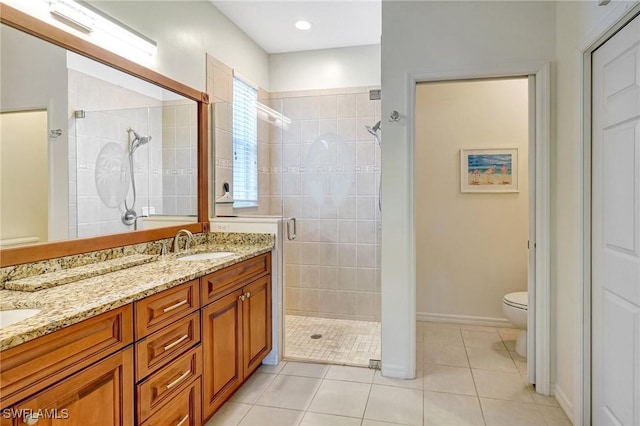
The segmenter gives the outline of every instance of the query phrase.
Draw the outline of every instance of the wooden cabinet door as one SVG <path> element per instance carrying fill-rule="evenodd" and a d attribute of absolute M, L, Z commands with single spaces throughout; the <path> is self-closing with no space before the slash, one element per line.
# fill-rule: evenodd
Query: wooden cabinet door
<path fill-rule="evenodd" d="M 17 406 L 14 412 L 19 413 L 22 418 L 29 413 L 40 413 L 42 417 L 37 422 L 38 426 L 43 425 L 88 426 L 128 426 L 133 425 L 133 411 L 134 407 L 133 394 L 133 349 L 129 347 L 83 370 L 27 400 Z M 16 418 L 14 424 L 24 424 L 21 419 Z"/>
<path fill-rule="evenodd" d="M 204 365 L 203 370 L 203 420 L 208 419 L 242 383 L 243 379 L 242 348 L 242 316 L 243 302 L 241 298 L 243 292 L 239 289 L 202 309 L 202 341 Z"/>
<path fill-rule="evenodd" d="M 257 280 L 243 288 L 245 299 L 243 302 L 243 360 L 244 378 L 248 377 L 252 372 L 260 366 L 261 362 L 271 350 L 272 346 L 271 307 L 271 285 L 270 274 Z"/>

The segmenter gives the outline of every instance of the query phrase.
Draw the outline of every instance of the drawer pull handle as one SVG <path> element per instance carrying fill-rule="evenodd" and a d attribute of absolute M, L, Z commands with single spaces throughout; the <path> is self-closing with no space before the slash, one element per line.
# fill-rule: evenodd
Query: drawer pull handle
<path fill-rule="evenodd" d="M 170 389 L 174 387 L 179 383 L 190 375 L 191 371 L 192 370 L 185 371 L 182 375 L 172 382 L 166 385 L 166 389 Z"/>
<path fill-rule="evenodd" d="M 179 344 L 185 340 L 189 337 L 188 335 L 184 335 L 175 341 L 169 344 L 164 347 L 164 351 L 167 351 Z"/>
<path fill-rule="evenodd" d="M 188 414 L 178 422 L 176 426 L 181 426 L 188 420 L 189 416 Z"/>
<path fill-rule="evenodd" d="M 251 297 L 251 293 L 250 292 L 246 292 L 248 293 L 245 293 L 246 298 L 250 298 Z"/>
<path fill-rule="evenodd" d="M 246 295 L 244 294 L 243 293 L 240 297 L 239 295 L 239 299 L 240 301 L 244 301 L 246 299 Z"/>
<path fill-rule="evenodd" d="M 175 309 L 188 303 L 188 300 L 185 299 L 171 306 L 164 308 L 163 311 L 165 313 L 169 312 Z"/>

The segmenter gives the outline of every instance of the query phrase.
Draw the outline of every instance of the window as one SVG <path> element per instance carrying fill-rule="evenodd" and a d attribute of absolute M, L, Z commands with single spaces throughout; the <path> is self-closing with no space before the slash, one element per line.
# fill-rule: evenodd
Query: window
<path fill-rule="evenodd" d="M 237 77 L 233 77 L 233 189 L 234 207 L 241 207 L 256 206 L 258 201 L 258 176 L 257 153 L 257 90 Z"/>

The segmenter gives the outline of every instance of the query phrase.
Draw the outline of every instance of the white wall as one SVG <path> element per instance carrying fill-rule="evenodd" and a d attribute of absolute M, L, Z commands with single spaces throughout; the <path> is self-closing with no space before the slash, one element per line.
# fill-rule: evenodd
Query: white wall
<path fill-rule="evenodd" d="M 157 42 L 158 55 L 153 57 L 143 54 L 131 54 L 127 52 L 116 52 L 144 66 L 201 91 L 206 90 L 205 56 L 207 52 L 237 70 L 263 87 L 268 89 L 269 79 L 268 55 L 260 47 L 208 1 L 203 0 L 167 1 L 139 1 L 89 0 L 90 4 L 135 30 Z M 50 16 L 47 2 L 16 0 L 1 0 L 11 6 L 82 38 L 91 39 L 85 34 L 71 28 Z"/>
<path fill-rule="evenodd" d="M 555 343 L 557 356 L 556 363 L 556 396 L 575 423 L 579 423 L 580 395 L 576 384 L 580 374 L 578 361 L 581 349 L 577 343 L 577 338 L 582 332 L 582 325 L 578 307 L 581 302 L 581 231 L 579 227 L 581 222 L 582 148 L 580 117 L 582 113 L 581 92 L 581 70 L 582 52 L 628 9 L 639 2 L 614 1 L 604 7 L 598 7 L 597 2 L 559 1 L 556 6 L 556 123 L 556 140 L 554 170 L 552 180 L 554 225 L 552 234 L 555 238 L 551 245 L 554 249 L 552 276 L 552 284 L 554 305 Z"/>
<path fill-rule="evenodd" d="M 62 49 L 21 32 L 2 25 L 0 37 L 2 57 L 1 64 L 1 89 L 0 110 L 7 111 L 38 109 L 46 109 L 48 114 L 48 129 L 62 129 L 62 135 L 49 141 L 47 147 L 49 158 L 49 241 L 62 240 L 67 238 L 68 215 L 68 116 L 66 52 Z"/>
<path fill-rule="evenodd" d="M 0 224 L 0 241 L 8 239 L 37 237 L 40 242 L 48 242 L 48 183 L 47 112 L 43 110 L 6 113 L 0 114 L 1 145 L 0 166 L 0 216 L 2 220 Z"/>
<path fill-rule="evenodd" d="M 528 79 L 517 79 L 423 83 L 418 86 L 416 97 L 415 198 L 417 308 L 418 318 L 475 321 L 508 326 L 502 307 L 502 298 L 507 293 L 527 290 L 528 253 L 527 247 L 528 233 Z M 460 151 L 464 149 L 517 148 L 518 193 L 462 193 L 460 188 Z M 501 179 L 499 166 L 493 181 Z"/>
<path fill-rule="evenodd" d="M 278 54 L 269 55 L 269 64 L 270 80 L 269 91 L 274 92 L 370 86 L 380 86 L 380 44 L 354 47 L 328 49 Z"/>
<path fill-rule="evenodd" d="M 265 88 L 269 88 L 269 66 L 267 53 L 230 21 L 208 1 L 113 1 L 91 0 L 91 4 L 157 42 L 158 54 L 153 61 L 144 65 L 176 80 L 202 91 L 206 91 L 205 53 L 209 53 L 216 58 Z"/>
<path fill-rule="evenodd" d="M 403 114 L 407 114 L 407 72 L 444 72 L 498 64 L 538 60 L 552 60 L 555 52 L 555 5 L 551 2 L 534 1 L 510 2 L 477 2 L 473 1 L 441 2 L 383 1 L 382 18 L 382 82 L 384 137 L 382 152 L 383 178 L 382 293 L 382 346 L 383 374 L 411 378 L 415 372 L 415 286 L 413 249 L 410 245 L 413 230 L 409 222 L 411 218 L 411 148 L 408 138 L 408 127 L 415 125 L 403 119 L 396 123 L 388 123 L 387 118 L 394 109 Z"/>

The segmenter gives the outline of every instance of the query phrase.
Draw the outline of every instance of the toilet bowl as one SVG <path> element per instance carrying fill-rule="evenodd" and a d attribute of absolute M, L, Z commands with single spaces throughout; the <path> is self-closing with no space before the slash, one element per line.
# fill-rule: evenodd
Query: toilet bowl
<path fill-rule="evenodd" d="M 526 358 L 527 354 L 527 332 L 528 310 L 528 292 L 515 292 L 507 294 L 504 296 L 502 305 L 504 314 L 511 323 L 520 330 L 517 339 L 515 349 L 519 355 Z"/>

